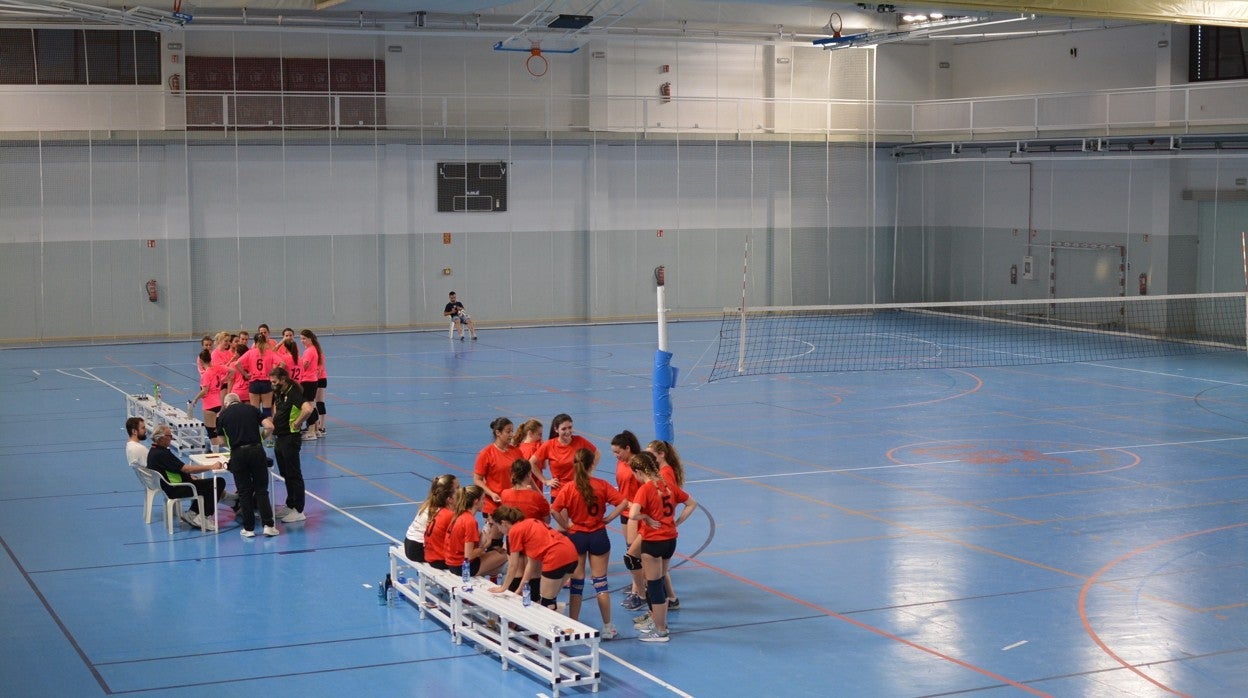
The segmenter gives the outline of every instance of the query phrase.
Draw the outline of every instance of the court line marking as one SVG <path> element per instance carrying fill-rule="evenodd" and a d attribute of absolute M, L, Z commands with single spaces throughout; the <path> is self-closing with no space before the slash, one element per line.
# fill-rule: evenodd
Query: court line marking
<path fill-rule="evenodd" d="M 1077 604 L 1079 618 L 1085 631 L 1098 647 L 1117 663 L 1164 691 L 1181 696 L 1189 695 L 1164 684 L 1143 672 L 1135 665 L 1129 663 L 1109 648 L 1092 627 L 1091 622 L 1087 615 L 1087 596 L 1091 589 L 1099 583 L 1099 578 L 1105 573 L 1125 560 L 1157 548 L 1193 537 L 1248 526 L 1248 521 L 1199 531 L 1195 531 L 1156 541 L 1129 551 L 1107 563 L 1086 579 L 1080 591 Z"/>
<path fill-rule="evenodd" d="M 940 460 L 855 467 L 759 474 L 716 478 L 692 479 L 687 482 L 693 484 L 756 480 L 773 478 L 845 473 L 955 464 L 963 462 L 960 458 Z M 1148 448 L 1183 446 L 1248 440 L 1248 436 L 1235 436 L 1185 441 L 1177 441 L 1149 444 L 1096 447 L 1091 448 L 1053 451 L 1046 451 L 1043 455 L 1061 455 L 1123 450 L 1127 451 Z"/>

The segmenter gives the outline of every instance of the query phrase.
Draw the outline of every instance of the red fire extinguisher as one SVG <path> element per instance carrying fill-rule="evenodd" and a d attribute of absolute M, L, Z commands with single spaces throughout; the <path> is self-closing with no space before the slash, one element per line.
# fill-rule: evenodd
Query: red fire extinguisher
<path fill-rule="evenodd" d="M 176 93 L 180 92 L 181 86 L 181 79 L 179 74 L 175 73 L 170 76 L 168 82 L 171 93 Z"/>
<path fill-rule="evenodd" d="M 666 103 L 671 101 L 672 91 L 672 87 L 671 82 L 665 82 L 660 85 L 659 91 L 661 98 L 661 102 Z"/>
<path fill-rule="evenodd" d="M 1147 295 L 1148 287 L 1148 278 L 1146 273 L 1140 273 L 1138 279 L 1138 291 L 1140 296 Z"/>
<path fill-rule="evenodd" d="M 154 303 L 158 301 L 158 285 L 156 279 L 151 279 L 146 282 L 145 287 L 149 301 Z"/>

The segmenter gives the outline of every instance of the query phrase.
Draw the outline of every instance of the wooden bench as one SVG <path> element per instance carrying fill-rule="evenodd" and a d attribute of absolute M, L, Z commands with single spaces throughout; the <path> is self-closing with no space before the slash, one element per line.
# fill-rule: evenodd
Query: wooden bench
<path fill-rule="evenodd" d="M 464 591 L 462 577 L 449 571 L 435 569 L 426 564 L 411 562 L 405 556 L 401 546 L 390 547 L 390 577 L 397 581 L 400 569 L 406 568 L 405 582 L 398 590 L 420 610 L 422 618 L 431 615 L 447 626 L 455 643 L 460 645 L 464 638 L 499 656 L 504 671 L 513 664 L 531 672 L 549 683 L 556 698 L 563 687 L 590 686 L 596 693 L 600 681 L 599 656 L 600 631 L 538 604 L 525 606 L 519 595 L 509 592 L 495 595 L 488 590 L 496 584 L 483 577 L 473 578 L 471 591 Z"/>

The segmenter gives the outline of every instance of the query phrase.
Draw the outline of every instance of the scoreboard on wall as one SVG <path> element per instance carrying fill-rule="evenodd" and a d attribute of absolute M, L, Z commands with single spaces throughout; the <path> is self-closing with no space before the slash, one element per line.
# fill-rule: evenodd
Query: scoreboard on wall
<path fill-rule="evenodd" d="M 437 164 L 437 212 L 487 212 L 507 211 L 507 163 L 499 161 L 487 162 L 441 162 Z"/>

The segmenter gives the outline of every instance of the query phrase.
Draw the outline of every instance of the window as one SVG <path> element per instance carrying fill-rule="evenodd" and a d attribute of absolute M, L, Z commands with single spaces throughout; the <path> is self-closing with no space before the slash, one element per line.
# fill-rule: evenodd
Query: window
<path fill-rule="evenodd" d="M 1248 51 L 1244 50 L 1248 42 L 1248 30 L 1231 27 L 1211 26 L 1192 26 L 1190 30 L 1189 82 L 1248 78 Z"/>
<path fill-rule="evenodd" d="M 157 85 L 161 83 L 160 34 L 148 31 L 78 30 L 71 29 L 0 29 L 0 84 L 79 85 Z"/>

